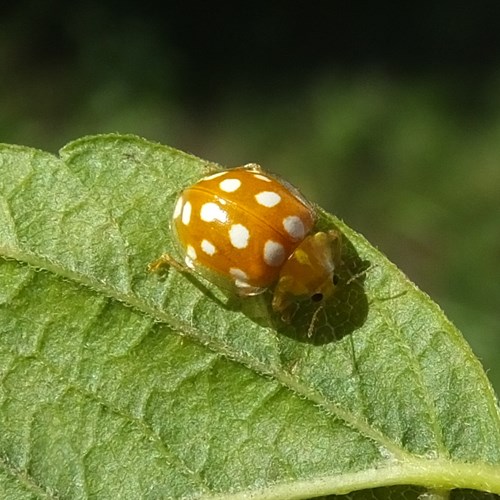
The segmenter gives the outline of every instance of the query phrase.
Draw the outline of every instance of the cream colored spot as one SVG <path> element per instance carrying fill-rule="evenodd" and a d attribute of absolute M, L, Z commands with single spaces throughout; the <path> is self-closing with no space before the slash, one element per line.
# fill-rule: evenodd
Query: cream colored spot
<path fill-rule="evenodd" d="M 186 253 L 189 258 L 193 260 L 193 261 L 197 259 L 197 255 L 196 251 L 194 247 L 190 245 L 187 245 L 186 249 Z"/>
<path fill-rule="evenodd" d="M 226 174 L 228 172 L 222 171 L 224 172 L 218 172 L 211 175 L 205 177 L 200 180 L 202 181 L 206 181 L 211 180 L 217 178 Z"/>
<path fill-rule="evenodd" d="M 281 201 L 281 197 L 277 193 L 270 191 L 265 191 L 258 193 L 255 197 L 258 203 L 263 206 L 270 208 L 275 206 Z"/>
<path fill-rule="evenodd" d="M 254 174 L 254 178 L 255 177 L 266 182 L 272 182 L 272 180 L 265 176 L 261 174 Z"/>
<path fill-rule="evenodd" d="M 282 244 L 271 240 L 268 240 L 265 244 L 263 253 L 264 257 L 264 261 L 270 266 L 275 267 L 281 266 L 285 259 L 285 250 Z"/>
<path fill-rule="evenodd" d="M 248 229 L 244 226 L 240 224 L 232 225 L 229 231 L 229 235 L 231 243 L 235 248 L 242 249 L 247 247 L 250 235 Z"/>
<path fill-rule="evenodd" d="M 173 218 L 176 219 L 180 216 L 182 210 L 183 200 L 182 196 L 180 196 L 177 200 L 176 204 L 174 209 Z"/>
<path fill-rule="evenodd" d="M 248 275 L 242 270 L 238 268 L 230 268 L 229 272 L 235 279 L 234 283 L 237 288 L 244 289 L 248 289 L 252 288 L 250 284 L 249 286 L 248 279 Z"/>
<path fill-rule="evenodd" d="M 197 258 L 197 254 L 195 248 L 190 245 L 189 244 L 186 248 L 186 256 L 184 260 L 186 264 L 189 268 L 194 269 L 195 267 L 194 262 Z"/>
<path fill-rule="evenodd" d="M 304 238 L 305 234 L 305 228 L 303 223 L 301 219 L 297 216 L 289 216 L 283 219 L 283 226 L 285 230 L 292 238 L 296 240 L 300 240 Z"/>
<path fill-rule="evenodd" d="M 203 239 L 201 243 L 201 248 L 206 254 L 211 256 L 215 254 L 216 252 L 217 251 L 215 246 L 209 241 L 205 239 Z"/>
<path fill-rule="evenodd" d="M 182 212 L 182 221 L 184 225 L 188 225 L 189 224 L 192 210 L 192 206 L 190 202 L 186 202 L 183 207 Z"/>
<path fill-rule="evenodd" d="M 219 186 L 221 190 L 229 193 L 232 192 L 236 191 L 241 185 L 241 181 L 238 179 L 232 178 L 228 178 L 220 182 Z"/>
<path fill-rule="evenodd" d="M 203 221 L 208 222 L 219 221 L 223 223 L 227 222 L 228 216 L 227 212 L 223 210 L 215 203 L 210 202 L 206 203 L 201 207 L 200 216 Z"/>
<path fill-rule="evenodd" d="M 246 289 L 253 289 L 253 286 L 252 288 L 250 284 L 245 281 L 244 281 L 237 279 L 236 278 L 234 283 L 237 288 Z"/>
<path fill-rule="evenodd" d="M 230 271 L 231 276 L 232 276 L 238 280 L 244 281 L 248 281 L 248 275 L 242 270 L 238 268 L 230 268 L 229 273 Z"/>

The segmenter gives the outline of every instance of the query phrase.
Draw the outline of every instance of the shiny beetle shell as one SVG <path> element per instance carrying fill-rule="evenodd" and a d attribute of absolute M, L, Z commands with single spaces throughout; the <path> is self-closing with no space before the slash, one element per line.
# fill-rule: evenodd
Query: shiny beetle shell
<path fill-rule="evenodd" d="M 247 296 L 254 295 L 274 286 L 273 309 L 285 317 L 287 309 L 298 299 L 309 296 L 316 301 L 329 297 L 334 292 L 334 271 L 339 258 L 339 238 L 336 231 L 314 232 L 315 210 L 296 189 L 284 181 L 261 170 L 258 165 L 252 164 L 246 166 L 222 171 L 205 177 L 185 189 L 178 197 L 175 203 L 172 222 L 172 229 L 186 267 L 200 273 L 217 284 L 235 291 L 238 295 Z M 164 256 L 149 267 L 154 270 L 172 262 L 171 256 Z"/>

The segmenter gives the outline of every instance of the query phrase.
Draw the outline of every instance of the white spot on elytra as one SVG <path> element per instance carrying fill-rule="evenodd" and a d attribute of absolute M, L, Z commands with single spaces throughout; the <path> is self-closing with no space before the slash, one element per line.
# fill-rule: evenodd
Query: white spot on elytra
<path fill-rule="evenodd" d="M 232 225 L 229 231 L 229 235 L 231 243 L 235 248 L 242 249 L 247 247 L 250 235 L 249 231 L 246 227 L 240 224 Z"/>
<path fill-rule="evenodd" d="M 223 210 L 216 203 L 210 202 L 204 204 L 201 208 L 200 212 L 200 216 L 203 221 L 208 222 L 219 221 L 223 223 L 227 222 L 228 217 L 227 212 Z"/>
<path fill-rule="evenodd" d="M 187 257 L 188 255 L 190 259 L 195 260 L 197 259 L 197 255 L 196 251 L 193 246 L 189 245 L 187 245 L 186 250 Z"/>
<path fill-rule="evenodd" d="M 272 180 L 265 176 L 261 174 L 254 174 L 254 178 L 255 177 L 266 182 L 272 182 Z"/>
<path fill-rule="evenodd" d="M 211 256 L 215 254 L 216 252 L 217 251 L 215 246 L 209 241 L 205 239 L 203 239 L 201 243 L 201 248 L 206 254 Z"/>
<path fill-rule="evenodd" d="M 230 271 L 231 276 L 232 276 L 238 280 L 245 281 L 249 280 L 248 279 L 248 275 L 242 270 L 238 268 L 230 268 L 229 273 Z"/>
<path fill-rule="evenodd" d="M 231 178 L 227 178 L 229 179 L 225 179 L 220 182 L 219 186 L 221 190 L 229 193 L 232 192 L 236 191 L 241 185 L 241 181 L 239 179 Z"/>
<path fill-rule="evenodd" d="M 285 250 L 282 244 L 268 239 L 264 246 L 264 250 L 263 254 L 264 256 L 264 260 L 269 266 L 276 267 L 280 266 L 284 262 L 285 258 Z"/>
<path fill-rule="evenodd" d="M 173 218 L 175 219 L 179 217 L 181 213 L 182 209 L 183 201 L 182 196 L 180 196 L 177 201 L 174 209 Z"/>
<path fill-rule="evenodd" d="M 248 289 L 252 288 L 249 284 L 248 282 L 242 280 L 236 279 L 235 280 L 235 286 L 238 288 L 244 289 Z"/>
<path fill-rule="evenodd" d="M 297 216 L 289 216 L 283 219 L 283 226 L 285 230 L 292 238 L 296 240 L 300 240 L 304 238 L 305 234 L 305 228 L 303 223 L 301 219 Z"/>
<path fill-rule="evenodd" d="M 189 224 L 192 210 L 192 206 L 190 202 L 186 202 L 183 207 L 182 212 L 182 220 L 183 224 L 187 225 Z"/>
<path fill-rule="evenodd" d="M 192 269 L 195 267 L 194 262 L 197 258 L 197 254 L 195 249 L 191 245 L 187 245 L 186 250 L 186 256 L 184 260 L 187 266 Z"/>
<path fill-rule="evenodd" d="M 251 288 L 251 287 L 248 282 L 248 275 L 242 270 L 238 268 L 230 268 L 229 272 L 235 279 L 234 283 L 237 288 L 245 289 Z"/>
<path fill-rule="evenodd" d="M 201 179 L 201 181 L 206 181 L 214 179 L 221 176 L 225 175 L 227 173 L 224 171 L 222 172 L 218 172 L 214 174 L 207 176 Z"/>
<path fill-rule="evenodd" d="M 265 191 L 258 193 L 255 197 L 258 203 L 263 206 L 270 208 L 275 206 L 281 201 L 281 197 L 277 193 L 270 191 Z"/>

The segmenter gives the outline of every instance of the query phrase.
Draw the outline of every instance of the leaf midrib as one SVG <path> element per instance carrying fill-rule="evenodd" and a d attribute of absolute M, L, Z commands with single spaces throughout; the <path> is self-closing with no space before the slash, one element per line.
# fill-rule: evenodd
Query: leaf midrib
<path fill-rule="evenodd" d="M 319 477 L 309 480 L 295 481 L 273 485 L 261 490 L 245 491 L 237 493 L 214 495 L 204 498 L 212 500 L 297 500 L 314 496 L 325 496 L 333 493 L 337 495 L 347 494 L 356 491 L 404 484 L 423 487 L 446 491 L 456 489 L 471 489 L 493 493 L 500 493 L 500 476 L 498 468 L 487 464 L 455 463 L 440 459 L 431 459 L 413 457 L 409 462 L 402 463 L 394 463 L 384 468 L 373 468 L 357 472 Z"/>

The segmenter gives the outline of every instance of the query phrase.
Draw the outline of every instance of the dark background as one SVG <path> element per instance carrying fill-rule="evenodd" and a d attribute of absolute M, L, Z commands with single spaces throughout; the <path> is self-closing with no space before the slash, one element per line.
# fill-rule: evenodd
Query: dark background
<path fill-rule="evenodd" d="M 500 387 L 500 200 L 500 3 L 479 1 L 461 5 L 455 1 L 396 3 L 311 2 L 307 7 L 290 2 L 162 3 L 20 1 L 3 7 L 0 19 L 0 141 L 33 146 L 56 152 L 63 144 L 82 135 L 107 132 L 136 133 L 231 167 L 253 161 L 292 180 L 311 198 L 364 234 L 434 299 L 462 331 L 485 366 L 498 391 Z"/>

